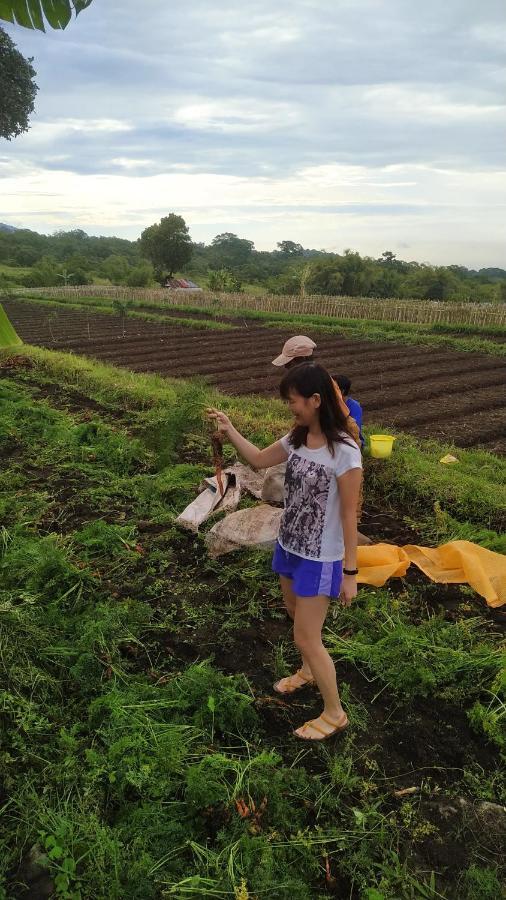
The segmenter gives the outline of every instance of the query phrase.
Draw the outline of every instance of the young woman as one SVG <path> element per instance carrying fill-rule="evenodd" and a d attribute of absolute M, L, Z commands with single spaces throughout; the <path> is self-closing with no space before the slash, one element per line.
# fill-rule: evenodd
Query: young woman
<path fill-rule="evenodd" d="M 284 510 L 273 560 L 273 570 L 279 575 L 283 597 L 288 614 L 294 622 L 294 639 L 303 663 L 296 673 L 277 682 L 273 687 L 280 694 L 290 694 L 308 684 L 316 683 L 322 695 L 324 707 L 320 715 L 295 730 L 296 737 L 313 741 L 323 740 L 345 729 L 348 722 L 339 697 L 334 664 L 322 642 L 322 631 L 331 598 L 340 597 L 342 604 L 349 605 L 357 592 L 356 574 L 357 509 L 362 467 L 360 450 L 348 432 L 346 418 L 339 406 L 332 379 L 323 367 L 314 363 L 303 363 L 287 371 L 280 385 L 280 392 L 295 419 L 291 432 L 264 450 L 259 450 L 238 432 L 224 413 L 214 409 L 207 411 L 241 455 L 255 468 L 263 468 L 287 461 Z"/>

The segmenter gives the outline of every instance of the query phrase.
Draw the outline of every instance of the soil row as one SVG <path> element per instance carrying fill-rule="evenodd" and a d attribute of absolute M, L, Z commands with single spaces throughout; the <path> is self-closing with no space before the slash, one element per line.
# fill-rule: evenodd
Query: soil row
<path fill-rule="evenodd" d="M 506 360 L 489 356 L 387 342 L 377 343 L 318 332 L 313 336 L 318 346 L 318 358 L 333 374 L 346 373 L 353 380 L 353 394 L 362 402 L 365 420 L 468 447 L 482 445 L 497 452 L 506 452 L 506 414 L 503 400 L 506 383 Z M 27 342 L 54 349 L 71 351 L 137 371 L 159 373 L 176 377 L 207 377 L 211 383 L 230 394 L 276 396 L 283 371 L 270 364 L 292 332 L 286 328 L 268 328 L 247 322 L 228 331 L 201 330 L 128 318 L 123 322 L 117 317 L 42 306 L 18 301 L 3 304 L 20 336 Z"/>

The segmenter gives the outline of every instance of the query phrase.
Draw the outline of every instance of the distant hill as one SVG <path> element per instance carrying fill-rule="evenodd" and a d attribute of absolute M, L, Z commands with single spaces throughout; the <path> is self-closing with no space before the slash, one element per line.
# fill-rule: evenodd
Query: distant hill
<path fill-rule="evenodd" d="M 11 225 L 5 224 L 7 223 L 1 223 L 0 221 L 0 231 L 9 232 L 13 232 L 19 229 Z"/>

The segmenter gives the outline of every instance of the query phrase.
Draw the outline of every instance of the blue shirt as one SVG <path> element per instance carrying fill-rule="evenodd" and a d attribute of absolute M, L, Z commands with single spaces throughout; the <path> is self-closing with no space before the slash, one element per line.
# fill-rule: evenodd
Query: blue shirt
<path fill-rule="evenodd" d="M 343 397 L 344 401 L 349 409 L 350 414 L 357 424 L 359 429 L 362 448 L 364 445 L 364 439 L 362 433 L 362 427 L 363 415 L 362 408 L 359 402 L 350 397 Z"/>

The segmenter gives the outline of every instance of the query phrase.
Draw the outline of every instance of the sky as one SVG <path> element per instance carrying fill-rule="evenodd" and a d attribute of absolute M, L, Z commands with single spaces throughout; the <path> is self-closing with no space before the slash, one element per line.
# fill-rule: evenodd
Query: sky
<path fill-rule="evenodd" d="M 254 241 L 257 250 L 272 250 L 280 240 L 293 240 L 311 248 L 340 252 L 347 247 L 377 258 L 387 248 L 404 259 L 441 264 L 506 267 L 506 7 L 503 0 L 415 0 L 261 0 L 240 4 L 232 0 L 186 0 L 181 4 L 159 0 L 96 0 L 62 32 L 33 33 L 16 26 L 5 26 L 21 53 L 33 57 L 39 90 L 29 132 L 11 141 L 0 140 L 0 221 L 48 233 L 60 229 L 81 228 L 90 233 L 137 238 L 142 230 L 172 211 L 184 216 L 194 240 L 207 242 L 227 230 Z"/>

